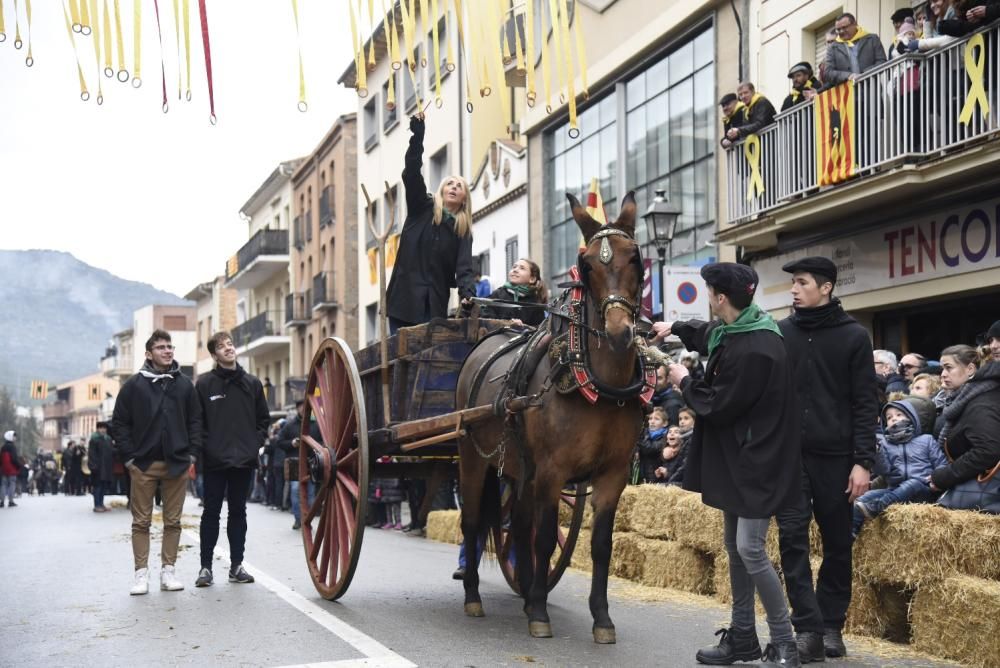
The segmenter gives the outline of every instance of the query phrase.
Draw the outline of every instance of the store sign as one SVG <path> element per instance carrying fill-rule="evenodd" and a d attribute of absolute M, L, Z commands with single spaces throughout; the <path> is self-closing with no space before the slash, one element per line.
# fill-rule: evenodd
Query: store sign
<path fill-rule="evenodd" d="M 700 267 L 679 267 L 665 266 L 662 283 L 664 291 L 665 303 L 665 310 L 664 321 L 671 322 L 679 320 L 684 321 L 693 319 L 704 320 L 709 320 L 709 303 L 706 286 L 700 274 Z"/>
<path fill-rule="evenodd" d="M 836 239 L 761 260 L 753 265 L 761 278 L 756 300 L 767 311 L 790 305 L 790 276 L 780 269 L 787 262 L 807 256 L 821 256 L 831 258 L 839 268 L 835 294 L 842 296 L 864 293 L 875 290 L 1000 267 L 1000 199 L 949 211 L 908 222 L 885 226 L 847 238 Z"/>

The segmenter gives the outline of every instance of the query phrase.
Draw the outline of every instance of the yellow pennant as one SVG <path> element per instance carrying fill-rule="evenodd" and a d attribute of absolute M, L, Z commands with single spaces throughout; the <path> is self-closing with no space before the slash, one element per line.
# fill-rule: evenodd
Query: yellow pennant
<path fill-rule="evenodd" d="M 409 0 L 409 10 L 405 1 L 401 0 L 400 4 L 403 26 L 405 51 L 408 55 L 407 60 L 407 68 L 412 83 L 416 104 L 418 110 L 422 108 L 422 104 L 416 71 L 417 65 L 415 58 L 415 46 L 414 41 L 415 19 L 412 13 L 413 5 L 413 0 Z"/>
<path fill-rule="evenodd" d="M 28 40 L 28 49 L 25 61 L 26 66 L 30 68 L 33 64 L 32 41 L 32 11 L 31 0 L 25 0 Z M 15 10 L 16 8 L 16 0 L 15 1 Z"/>
<path fill-rule="evenodd" d="M 958 121 L 967 126 L 971 123 L 975 109 L 978 105 L 984 122 L 988 120 L 988 115 L 990 110 L 989 101 L 984 85 L 985 80 L 984 71 L 986 59 L 986 48 L 983 34 L 979 33 L 973 36 L 966 45 L 964 55 L 964 66 L 971 85 Z M 978 47 L 978 59 L 974 53 Z"/>
<path fill-rule="evenodd" d="M 455 12 L 457 27 L 457 35 L 459 52 L 459 57 L 464 59 L 465 65 L 464 71 L 465 79 L 466 108 L 469 113 L 473 111 L 471 79 L 472 61 L 470 58 L 466 42 L 465 27 L 463 12 L 462 0 L 452 0 Z"/>
<path fill-rule="evenodd" d="M 375 48 L 375 43 L 374 34 L 375 30 L 374 17 L 374 0 L 368 0 L 368 18 L 369 34 L 371 35 L 368 59 L 368 71 L 372 72 L 376 69 Z"/>
<path fill-rule="evenodd" d="M 534 22 L 534 4 L 535 0 L 527 0 L 526 7 L 525 21 L 526 55 L 526 102 L 529 107 L 533 107 L 535 103 L 537 95 L 536 88 Z"/>
<path fill-rule="evenodd" d="M 66 10 L 66 6 L 62 6 L 66 28 L 75 56 L 77 68 L 80 87 L 80 98 L 85 102 L 89 100 L 90 95 L 87 89 L 86 83 L 76 46 L 71 20 Z"/>
<path fill-rule="evenodd" d="M 186 88 L 186 92 L 185 96 L 188 101 L 192 100 L 191 87 L 191 63 L 190 40 L 190 13 L 189 0 L 183 0 L 182 4 L 183 10 L 183 21 L 185 49 L 185 63 L 186 71 L 185 76 Z"/>
<path fill-rule="evenodd" d="M 589 90 L 587 76 L 587 67 L 582 27 L 581 5 L 578 3 L 574 5 L 574 25 L 575 41 L 578 63 L 579 72 L 581 77 L 582 91 L 585 100 L 589 99 Z"/>
<path fill-rule="evenodd" d="M 748 201 L 756 199 L 765 192 L 765 188 L 760 169 L 761 153 L 760 138 L 755 134 L 749 134 L 744 143 L 744 154 L 751 171 L 746 198 Z"/>
<path fill-rule="evenodd" d="M 125 52 L 121 19 L 119 0 L 114 0 L 114 13 L 116 40 L 116 44 L 118 56 L 118 68 L 117 77 L 120 82 L 124 82 L 128 80 L 129 76 L 126 65 L 125 58 Z"/>
<path fill-rule="evenodd" d="M 103 95 L 101 74 L 101 43 L 99 27 L 99 20 L 97 0 L 89 0 L 90 8 L 90 14 L 94 19 L 92 27 L 95 58 L 95 63 L 97 70 L 98 91 L 96 101 L 98 105 L 103 105 Z M 82 0 L 85 6 L 88 0 Z"/>
<path fill-rule="evenodd" d="M 18 4 L 18 0 L 14 0 L 15 28 L 15 36 L 14 45 L 15 49 L 21 49 L 23 43 L 21 38 L 20 29 L 19 17 Z"/>
<path fill-rule="evenodd" d="M 553 39 L 554 53 L 552 57 L 555 62 L 560 103 L 566 103 L 565 94 L 563 91 L 565 79 L 565 74 L 563 65 L 564 61 L 562 57 L 563 51 L 562 37 L 557 4 L 556 0 L 548 0 L 550 12 L 551 30 Z"/>
<path fill-rule="evenodd" d="M 362 59 L 363 49 L 363 43 L 359 43 L 357 19 L 354 0 L 348 0 L 348 4 L 350 11 L 350 22 L 352 37 L 352 49 L 354 53 L 354 57 L 356 70 L 356 90 L 359 97 L 366 97 L 368 93 L 365 72 L 365 65 Z"/>
<path fill-rule="evenodd" d="M 3 4 L 3 0 L 0 0 L 0 43 L 6 41 L 6 33 L 4 15 Z"/>
<path fill-rule="evenodd" d="M 133 24 L 134 36 L 134 68 L 132 80 L 132 86 L 136 88 L 140 87 L 142 83 L 141 74 L 141 0 L 134 0 L 134 20 Z"/>
<path fill-rule="evenodd" d="M 112 45 L 111 18 L 107 0 L 103 0 L 103 22 L 102 26 L 104 41 L 103 39 L 104 57 L 104 73 L 106 77 L 110 78 L 114 76 Z"/>
<path fill-rule="evenodd" d="M 498 7 L 499 13 L 499 20 L 501 31 L 502 62 L 505 66 L 510 63 L 513 59 L 505 26 L 505 18 L 509 4 L 509 0 L 497 0 L 499 3 Z M 516 27 L 513 34 L 517 34 Z"/>
<path fill-rule="evenodd" d="M 429 32 L 427 25 L 429 19 L 427 5 L 427 0 L 419 0 L 419 10 L 421 22 L 421 33 L 419 36 L 417 43 L 419 44 Z M 421 67 L 427 67 L 426 50 L 425 50 L 420 59 L 420 63 Z"/>
<path fill-rule="evenodd" d="M 81 34 L 85 36 L 90 35 L 92 31 L 91 28 L 90 11 L 88 7 L 88 0 L 79 0 L 80 6 L 80 14 Z"/>
<path fill-rule="evenodd" d="M 479 72 L 480 86 L 480 96 L 483 97 L 489 96 L 492 91 L 490 84 L 490 80 L 488 68 L 488 57 L 486 53 L 487 48 L 475 48 L 472 53 L 477 57 L 477 68 Z M 485 12 L 476 12 L 477 19 L 476 24 L 477 32 L 476 39 L 474 43 L 478 45 L 490 45 L 493 41 L 489 39 L 491 29 L 489 15 Z M 472 14 L 470 5 L 470 20 L 475 20 Z"/>
<path fill-rule="evenodd" d="M 180 9 L 178 0 L 173 0 L 173 6 L 175 29 L 175 47 L 178 65 L 177 75 L 178 95 L 178 100 L 182 99 L 182 74 L 180 66 L 181 59 L 180 40 L 181 36 L 180 21 Z"/>
<path fill-rule="evenodd" d="M 438 0 L 431 0 L 433 16 L 431 17 L 432 27 L 431 31 L 432 47 L 432 54 L 434 62 L 435 80 L 435 104 L 439 109 L 443 103 L 441 92 L 440 48 L 438 34 L 438 21 L 436 20 L 439 12 Z"/>
<path fill-rule="evenodd" d="M 575 78 L 573 72 L 571 52 L 571 47 L 566 0 L 559 0 L 560 10 L 560 32 L 562 33 L 563 53 L 566 68 L 569 109 L 569 136 L 575 138 L 579 136 L 579 130 L 577 116 L 575 85 Z M 577 5 L 577 13 L 579 10 L 579 5 Z"/>
<path fill-rule="evenodd" d="M 385 0 L 382 0 L 383 11 L 388 15 L 385 23 L 387 35 L 387 45 L 389 49 L 389 56 L 392 70 L 398 70 L 401 66 L 401 61 L 399 49 L 399 37 L 395 11 L 394 1 L 390 6 L 390 10 L 385 12 Z"/>
<path fill-rule="evenodd" d="M 72 22 L 72 32 L 80 33 L 82 29 L 81 18 L 79 6 L 79 0 L 69 0 L 69 9 Z"/>
<path fill-rule="evenodd" d="M 297 106 L 300 112 L 304 112 L 308 110 L 308 105 L 306 97 L 306 87 L 304 75 L 304 69 L 301 48 L 300 26 L 297 5 L 297 0 L 291 0 L 295 24 L 298 52 L 299 80 L 299 98 Z"/>

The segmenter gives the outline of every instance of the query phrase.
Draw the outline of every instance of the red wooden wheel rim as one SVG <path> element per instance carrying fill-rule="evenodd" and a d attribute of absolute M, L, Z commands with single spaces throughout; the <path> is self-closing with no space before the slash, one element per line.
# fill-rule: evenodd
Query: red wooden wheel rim
<path fill-rule="evenodd" d="M 299 496 L 301 511 L 301 530 L 306 561 L 313 583 L 320 595 L 334 601 L 346 593 L 356 568 L 361 549 L 367 508 L 368 466 L 367 423 L 359 375 L 350 347 L 342 340 L 332 336 L 321 343 L 312 360 L 305 395 L 305 409 L 299 448 Z M 317 442 L 310 434 L 309 424 L 314 415 L 321 435 L 321 442 Z M 318 486 L 315 502 L 309 504 L 309 485 L 314 473 Z"/>

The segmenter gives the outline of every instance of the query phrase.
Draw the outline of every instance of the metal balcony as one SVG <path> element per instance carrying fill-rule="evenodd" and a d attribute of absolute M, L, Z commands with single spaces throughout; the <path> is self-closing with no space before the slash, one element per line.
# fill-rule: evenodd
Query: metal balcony
<path fill-rule="evenodd" d="M 284 323 L 286 327 L 297 327 L 307 325 L 310 321 L 311 315 L 305 301 L 306 297 L 303 293 L 290 293 L 285 298 L 285 316 Z"/>
<path fill-rule="evenodd" d="M 334 209 L 334 190 L 332 186 L 327 186 L 322 189 L 319 202 L 320 212 L 319 224 L 321 228 L 328 224 L 332 224 L 335 222 Z"/>
<path fill-rule="evenodd" d="M 54 403 L 43 405 L 43 419 L 47 420 L 64 419 L 69 417 L 69 404 L 65 401 L 57 401 Z"/>
<path fill-rule="evenodd" d="M 316 311 L 334 309 L 338 308 L 339 304 L 336 300 L 334 280 L 334 272 L 322 272 L 314 276 L 312 287 L 312 300 L 311 307 L 312 311 Z"/>
<path fill-rule="evenodd" d="M 282 315 L 280 311 L 264 311 L 236 326 L 231 332 L 238 355 L 249 354 L 254 355 L 272 351 L 276 348 L 289 347 L 289 338 L 282 334 L 278 326 L 281 321 Z"/>
<path fill-rule="evenodd" d="M 289 248 L 288 231 L 264 229 L 257 232 L 226 264 L 226 288 L 247 289 L 256 287 L 279 271 L 287 271 L 289 259 Z"/>
<path fill-rule="evenodd" d="M 293 227 L 294 247 L 299 250 L 304 249 L 304 239 L 302 225 L 302 215 L 295 217 L 293 221 Z"/>

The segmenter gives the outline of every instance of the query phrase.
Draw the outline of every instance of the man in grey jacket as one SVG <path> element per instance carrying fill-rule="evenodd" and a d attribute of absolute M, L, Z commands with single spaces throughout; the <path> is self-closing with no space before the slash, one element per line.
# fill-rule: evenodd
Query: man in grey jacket
<path fill-rule="evenodd" d="M 868 33 L 859 25 L 852 14 L 844 13 L 835 21 L 836 40 L 827 47 L 823 74 L 824 78 L 823 82 L 826 87 L 834 86 L 849 80 L 854 80 L 858 75 L 887 61 L 884 48 L 877 35 Z"/>

